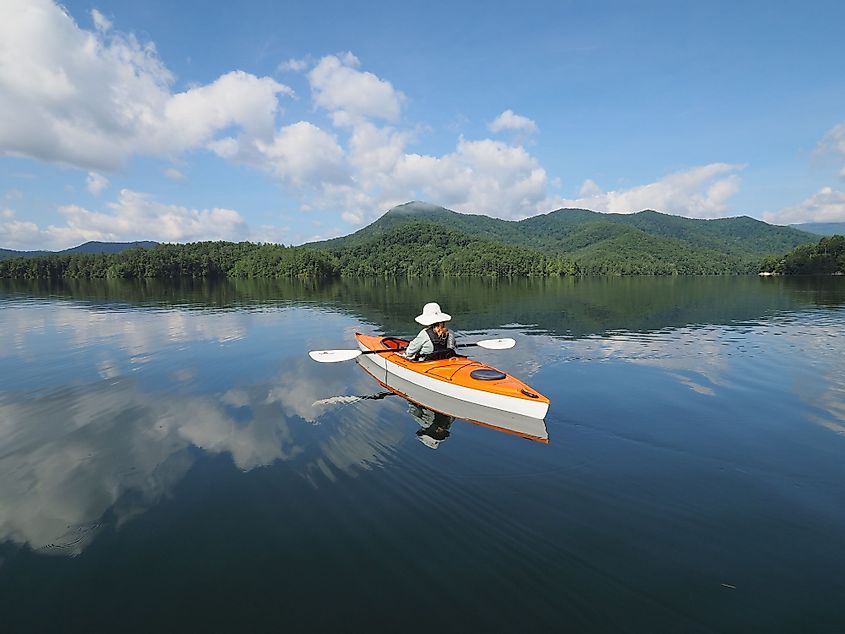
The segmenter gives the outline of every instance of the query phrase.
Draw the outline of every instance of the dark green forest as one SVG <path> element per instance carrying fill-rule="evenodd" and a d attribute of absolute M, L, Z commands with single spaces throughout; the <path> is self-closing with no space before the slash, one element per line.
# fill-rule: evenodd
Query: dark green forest
<path fill-rule="evenodd" d="M 519 221 L 510 221 L 478 215 L 461 214 L 430 205 L 411 203 L 392 209 L 370 225 L 348 236 L 294 247 L 274 244 L 215 242 L 157 245 L 108 253 L 57 253 L 33 257 L 10 257 L 0 260 L 0 277 L 19 279 L 62 279 L 292 278 L 317 279 L 384 277 L 434 277 L 541 278 L 583 275 L 684 275 L 757 273 L 765 263 L 786 262 L 802 249 L 813 248 L 814 236 L 791 228 L 774 226 L 747 217 L 712 220 L 696 220 L 649 211 L 632 214 L 606 214 L 577 209 L 561 210 Z M 800 246 L 789 256 L 782 255 Z"/>
<path fill-rule="evenodd" d="M 236 277 L 311 277 L 320 279 L 335 276 L 336 262 L 329 254 L 300 247 L 287 247 L 280 245 L 261 245 L 245 242 L 235 243 L 218 241 L 183 244 L 161 244 L 148 249 L 142 248 L 129 249 L 118 253 L 85 253 L 9 258 L 0 261 L 0 277 L 19 279 L 98 279 L 133 279 L 156 278 L 162 279 Z"/>
<path fill-rule="evenodd" d="M 783 256 L 773 256 L 765 258 L 759 271 L 783 275 L 816 275 L 845 274 L 845 236 L 839 235 L 823 238 L 816 244 L 808 244 L 799 246 L 789 253 Z"/>

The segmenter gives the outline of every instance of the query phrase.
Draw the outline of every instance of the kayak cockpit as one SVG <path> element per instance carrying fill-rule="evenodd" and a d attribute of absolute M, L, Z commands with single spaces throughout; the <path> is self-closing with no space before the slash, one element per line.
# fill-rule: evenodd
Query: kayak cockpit
<path fill-rule="evenodd" d="M 396 337 L 389 336 L 381 338 L 379 343 L 385 348 L 389 348 L 395 350 L 406 347 L 410 341 Z"/>

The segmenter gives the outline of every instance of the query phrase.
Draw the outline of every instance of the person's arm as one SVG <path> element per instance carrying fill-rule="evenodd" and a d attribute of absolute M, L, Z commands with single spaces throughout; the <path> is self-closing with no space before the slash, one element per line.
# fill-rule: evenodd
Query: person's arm
<path fill-rule="evenodd" d="M 425 330 L 422 330 L 408 345 L 405 351 L 404 356 L 408 358 L 415 358 L 420 351 L 424 343 L 429 340 Z"/>
<path fill-rule="evenodd" d="M 450 330 L 447 336 L 447 348 L 448 348 L 454 351 L 456 350 L 456 344 L 455 337 L 454 333 Z"/>

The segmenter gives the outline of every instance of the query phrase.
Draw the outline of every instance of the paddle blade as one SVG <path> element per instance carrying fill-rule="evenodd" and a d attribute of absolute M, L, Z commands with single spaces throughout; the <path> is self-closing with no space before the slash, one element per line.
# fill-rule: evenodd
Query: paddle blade
<path fill-rule="evenodd" d="M 309 352 L 309 356 L 314 360 L 323 363 L 330 363 L 346 361 L 356 358 L 361 355 L 361 350 L 356 350 L 348 349 L 346 350 L 333 350 L 311 351 Z"/>
<path fill-rule="evenodd" d="M 483 340 L 476 342 L 476 345 L 483 348 L 492 349 L 506 349 L 513 348 L 517 342 L 511 338 L 498 338 L 500 339 Z"/>

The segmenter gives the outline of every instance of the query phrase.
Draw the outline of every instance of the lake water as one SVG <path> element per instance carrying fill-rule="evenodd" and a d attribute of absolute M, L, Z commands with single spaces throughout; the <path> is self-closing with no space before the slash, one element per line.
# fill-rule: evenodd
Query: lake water
<path fill-rule="evenodd" d="M 845 279 L 591 278 L 548 282 L 346 282 L 320 286 L 281 281 L 183 285 L 102 282 L 57 284 L 4 282 L 0 293 L 0 632 L 182 631 L 607 632 L 843 632 L 845 624 Z M 432 299 L 450 313 L 460 341 L 513 336 L 518 345 L 506 351 L 472 350 L 473 357 L 513 374 L 550 398 L 547 445 L 456 419 L 440 444 L 420 442 L 421 414 L 398 396 L 375 399 L 324 399 L 378 394 L 383 389 L 354 362 L 321 365 L 308 359 L 308 350 L 354 347 L 353 332 L 416 334 L 415 314 Z"/>

